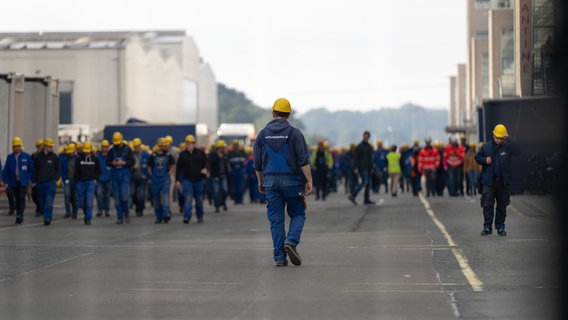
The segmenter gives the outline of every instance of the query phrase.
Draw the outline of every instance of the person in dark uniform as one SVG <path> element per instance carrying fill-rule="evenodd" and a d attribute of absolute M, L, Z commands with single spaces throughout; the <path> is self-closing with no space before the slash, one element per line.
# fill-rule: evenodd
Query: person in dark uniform
<path fill-rule="evenodd" d="M 43 152 L 37 155 L 34 159 L 32 174 L 32 186 L 37 185 L 38 195 L 39 200 L 42 211 L 45 226 L 50 225 L 52 220 L 53 206 L 53 202 L 55 197 L 57 180 L 61 178 L 59 156 L 53 152 L 54 141 L 50 138 L 46 138 L 44 141 L 44 145 Z"/>
<path fill-rule="evenodd" d="M 75 175 L 77 186 L 77 190 L 79 206 L 83 209 L 84 215 L 84 222 L 87 226 L 91 224 L 95 193 L 96 183 L 101 174 L 101 169 L 99 160 L 93 152 L 93 148 L 91 143 L 88 141 L 83 144 L 83 152 L 77 156 L 75 166 Z"/>
<path fill-rule="evenodd" d="M 26 200 L 26 193 L 28 185 L 29 185 L 33 167 L 31 158 L 29 154 L 23 151 L 22 142 L 19 137 L 14 137 L 12 141 L 12 148 L 13 152 L 7 156 L 3 173 L 3 180 L 13 193 L 13 195 L 15 200 L 16 214 L 15 224 L 22 224 Z"/>
<path fill-rule="evenodd" d="M 205 152 L 199 148 L 196 148 L 196 138 L 192 135 L 185 136 L 186 149 L 180 153 L 175 169 L 176 184 L 176 188 L 182 189 L 185 200 L 183 210 L 184 214 L 183 223 L 189 224 L 192 214 L 193 200 L 195 200 L 196 214 L 199 223 L 203 222 L 203 199 L 202 195 L 204 187 L 204 179 L 208 173 L 207 166 L 207 158 Z"/>
<path fill-rule="evenodd" d="M 475 157 L 476 162 L 482 165 L 481 181 L 483 186 L 482 190 L 481 203 L 483 210 L 484 221 L 483 228 L 481 232 L 482 236 L 492 234 L 493 223 L 500 237 L 508 235 L 505 229 L 506 209 L 510 202 L 509 186 L 512 176 L 512 163 L 511 158 L 521 154 L 520 147 L 509 138 L 505 125 L 497 124 L 493 131 L 493 139 L 483 144 L 479 151 Z"/>

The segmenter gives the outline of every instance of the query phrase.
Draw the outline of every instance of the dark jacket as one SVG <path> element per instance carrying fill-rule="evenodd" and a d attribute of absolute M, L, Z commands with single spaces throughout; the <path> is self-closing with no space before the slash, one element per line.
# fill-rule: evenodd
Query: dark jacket
<path fill-rule="evenodd" d="M 224 157 L 220 157 L 216 151 L 213 151 L 209 153 L 208 160 L 210 177 L 216 178 L 221 176 L 222 175 L 228 175 L 229 171 L 229 162 L 226 156 Z"/>
<path fill-rule="evenodd" d="M 373 149 L 371 145 L 363 140 L 360 144 L 358 144 L 355 150 L 354 159 L 353 158 L 354 164 L 354 169 L 358 169 L 360 171 L 366 171 L 370 172 L 373 167 Z"/>
<path fill-rule="evenodd" d="M 200 149 L 196 148 L 191 153 L 187 150 L 185 150 L 179 154 L 178 160 L 176 164 L 175 177 L 176 175 L 176 181 L 181 181 L 182 177 L 192 182 L 197 182 L 203 179 L 205 177 L 201 172 L 202 169 L 206 168 L 207 164 L 207 158 L 204 152 Z"/>
<path fill-rule="evenodd" d="M 79 156 L 75 158 L 75 176 L 76 181 L 83 181 L 98 180 L 101 174 L 101 170 L 100 161 L 98 157 L 94 154 L 83 153 Z"/>
<path fill-rule="evenodd" d="M 265 149 L 266 145 L 270 146 L 272 150 L 278 151 L 282 149 L 285 144 L 288 143 L 288 148 L 285 156 L 285 160 L 287 165 L 293 174 L 300 175 L 300 168 L 310 164 L 308 150 L 303 134 L 297 129 L 291 126 L 286 119 L 272 119 L 258 134 L 255 142 L 253 151 L 254 155 L 254 167 L 255 171 L 264 172 L 267 166 L 267 162 L 268 158 Z"/>
<path fill-rule="evenodd" d="M 495 144 L 493 140 L 484 143 L 475 157 L 476 162 L 482 165 L 481 182 L 485 185 L 493 185 L 495 177 L 495 166 L 499 160 L 499 162 L 501 169 L 503 182 L 506 186 L 510 184 L 512 176 L 512 163 L 511 158 L 514 156 L 520 155 L 521 151 L 517 144 L 508 139 L 500 145 Z M 492 162 L 489 166 L 485 161 L 488 156 L 492 156 Z"/>
<path fill-rule="evenodd" d="M 52 152 L 45 154 L 43 151 L 34 158 L 33 166 L 32 179 L 33 182 L 42 183 L 46 182 L 57 181 L 60 177 L 60 164 L 58 155 Z"/>

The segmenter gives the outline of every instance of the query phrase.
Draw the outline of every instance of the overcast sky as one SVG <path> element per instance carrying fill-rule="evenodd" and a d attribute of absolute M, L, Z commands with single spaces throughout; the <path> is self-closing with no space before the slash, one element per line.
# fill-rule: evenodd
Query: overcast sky
<path fill-rule="evenodd" d="M 163 30 L 182 29 L 194 38 L 204 60 L 211 65 L 217 81 L 243 92 L 258 105 L 269 108 L 277 97 L 287 97 L 299 113 L 309 109 L 324 106 L 331 110 L 369 110 L 384 107 L 397 107 L 407 102 L 434 108 L 449 108 L 449 77 L 457 72 L 457 63 L 464 63 L 466 52 L 465 0 L 296 0 L 280 1 L 258 0 L 171 0 L 151 1 L 111 0 L 84 1 L 68 0 L 19 0 L 3 2 L 0 32 L 27 31 L 93 31 L 158 29 Z"/>

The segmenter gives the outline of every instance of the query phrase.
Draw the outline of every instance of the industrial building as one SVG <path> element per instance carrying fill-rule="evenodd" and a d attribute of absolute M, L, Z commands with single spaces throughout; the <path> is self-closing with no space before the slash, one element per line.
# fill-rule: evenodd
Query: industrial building
<path fill-rule="evenodd" d="M 478 111 L 486 100 L 518 97 L 522 98 L 538 96 L 543 97 L 557 95 L 555 83 L 550 74 L 551 49 L 554 41 L 555 13 L 553 0 L 467 0 L 467 43 L 466 64 L 458 64 L 455 76 L 450 77 L 450 108 L 447 132 L 452 133 L 460 132 L 465 133 L 474 141 L 478 136 Z"/>
<path fill-rule="evenodd" d="M 0 74 L 14 74 L 37 78 L 49 77 L 58 81 L 59 100 L 58 123 L 64 125 L 74 124 L 89 128 L 88 136 L 101 131 L 105 125 L 125 123 L 130 117 L 153 123 L 192 124 L 200 123 L 214 133 L 218 125 L 217 84 L 211 67 L 200 56 L 194 40 L 182 30 L 168 31 L 77 32 L 15 33 L 0 33 Z M 35 135 L 29 139 L 43 138 Z"/>

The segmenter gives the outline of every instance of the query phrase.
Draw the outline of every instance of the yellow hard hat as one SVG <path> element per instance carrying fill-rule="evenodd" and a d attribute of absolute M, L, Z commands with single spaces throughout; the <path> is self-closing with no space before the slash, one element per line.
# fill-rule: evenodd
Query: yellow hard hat
<path fill-rule="evenodd" d="M 508 135 L 507 131 L 505 126 L 501 124 L 497 124 L 499 125 L 496 125 L 493 131 L 493 135 L 498 138 L 501 138 L 507 135 Z"/>
<path fill-rule="evenodd" d="M 93 150 L 91 142 L 87 141 L 88 142 L 85 142 L 83 146 L 83 150 L 85 153 L 89 153 Z"/>
<path fill-rule="evenodd" d="M 376 146 L 382 146 L 383 143 L 382 140 L 377 140 L 376 144 L 378 145 Z"/>
<path fill-rule="evenodd" d="M 419 140 L 414 140 L 413 142 L 413 146 L 418 146 L 419 144 Z"/>
<path fill-rule="evenodd" d="M 50 138 L 45 138 L 43 141 L 44 146 L 54 147 L 54 143 L 52 139 Z"/>
<path fill-rule="evenodd" d="M 232 145 L 237 146 L 235 145 L 239 145 L 239 140 L 237 139 L 233 139 L 232 141 Z"/>
<path fill-rule="evenodd" d="M 108 140 L 104 139 L 103 141 L 102 139 L 101 146 L 102 147 L 109 147 L 110 145 Z"/>
<path fill-rule="evenodd" d="M 112 140 L 114 145 L 118 145 L 122 143 L 123 137 L 123 135 L 119 132 L 114 132 L 112 138 Z"/>
<path fill-rule="evenodd" d="M 224 140 L 218 140 L 217 142 L 216 140 L 215 147 L 217 148 L 226 147 L 226 144 Z"/>
<path fill-rule="evenodd" d="M 190 134 L 191 135 L 188 135 L 186 136 L 184 141 L 187 143 L 195 143 L 196 141 L 194 136 Z"/>
<path fill-rule="evenodd" d="M 323 144 L 324 148 L 329 148 L 329 142 L 328 141 L 324 141 Z"/>
<path fill-rule="evenodd" d="M 172 136 L 168 135 L 164 138 L 167 143 L 171 144 L 173 143 L 173 139 Z"/>
<path fill-rule="evenodd" d="M 158 146 L 162 147 L 167 146 L 168 146 L 169 143 L 168 142 L 166 138 L 161 138 L 159 139 L 158 140 Z"/>
<path fill-rule="evenodd" d="M 12 140 L 12 147 L 18 146 L 22 146 L 22 142 L 21 138 L 17 137 L 14 137 Z"/>
<path fill-rule="evenodd" d="M 134 147 L 136 147 L 141 145 L 142 143 L 141 139 L 138 138 L 134 138 L 132 141 L 133 148 Z"/>
<path fill-rule="evenodd" d="M 71 153 L 75 153 L 76 151 L 76 145 L 73 143 L 71 143 L 66 146 L 65 152 L 69 154 Z"/>
<path fill-rule="evenodd" d="M 77 149 L 82 149 L 83 148 L 83 144 L 80 142 L 76 142 L 75 144 Z"/>
<path fill-rule="evenodd" d="M 272 110 L 275 111 L 286 113 L 291 113 L 291 107 L 290 103 L 287 99 L 283 98 L 278 98 L 274 103 Z"/>
<path fill-rule="evenodd" d="M 469 146 L 473 148 L 474 147 L 476 146 L 476 143 L 472 142 L 471 143 L 470 141 Z"/>
<path fill-rule="evenodd" d="M 43 144 L 43 140 L 36 140 L 35 145 L 37 147 L 42 146 Z"/>

